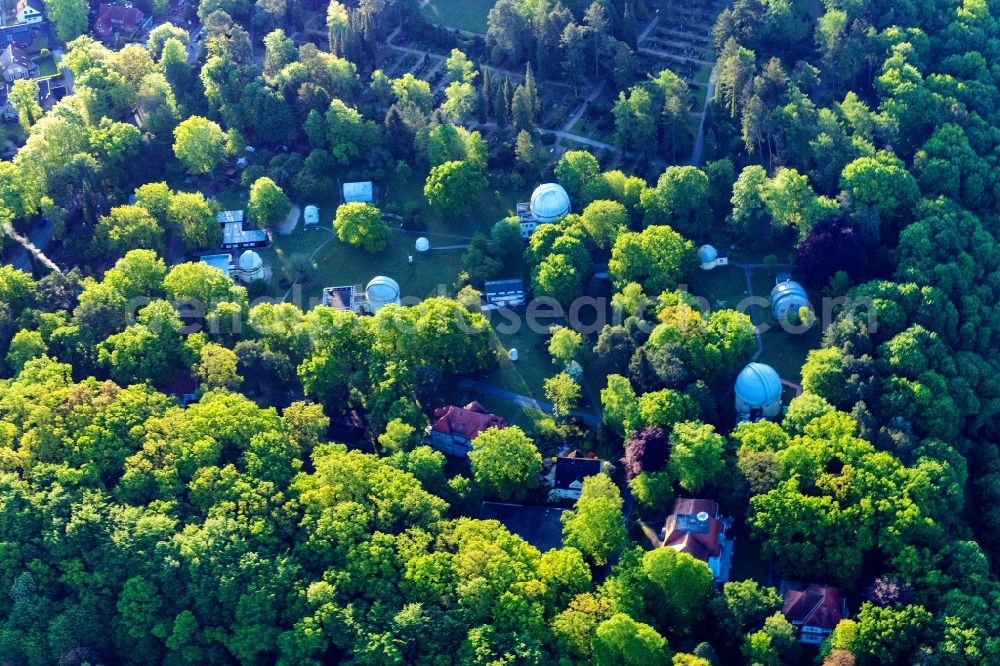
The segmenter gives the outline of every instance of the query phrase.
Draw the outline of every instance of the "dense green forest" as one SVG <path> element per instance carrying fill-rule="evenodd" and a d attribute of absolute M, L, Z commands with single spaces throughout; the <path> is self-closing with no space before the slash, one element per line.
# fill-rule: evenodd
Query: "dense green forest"
<path fill-rule="evenodd" d="M 712 95 L 699 110 L 686 77 L 645 60 L 639 36 L 651 21 L 669 22 L 673 3 L 650 0 L 497 0 L 480 36 L 428 24 L 417 1 L 203 0 L 175 25 L 164 20 L 168 2 L 138 3 L 158 21 L 143 43 L 105 45 L 88 35 L 84 0 L 46 0 L 74 91 L 43 111 L 31 80 L 12 84 L 17 154 L 0 164 L 0 220 L 7 257 L 42 227 L 51 232 L 49 248 L 29 248 L 24 269 L 0 265 L 0 595 L 0 660 L 5 664 L 302 664 L 536 665 L 913 664 L 936 666 L 1000 664 L 1000 5 L 996 0 L 742 0 L 711 7 Z M 392 181 L 413 200 L 339 206 L 322 224 L 362 262 L 374 261 L 395 235 L 425 230 L 429 219 L 452 218 L 470 231 L 457 274 L 441 274 L 442 294 L 365 316 L 273 298 L 257 280 L 241 285 L 197 258 L 222 242 L 216 214 L 236 199 L 261 229 L 285 220 L 294 202 L 338 200 L 343 180 Z M 432 415 L 459 382 L 483 379 L 510 359 L 479 304 L 484 281 L 519 270 L 537 296 L 569 308 L 607 271 L 606 298 L 618 319 L 587 335 L 562 326 L 547 334 L 546 409 L 477 437 L 468 460 L 450 459 L 424 442 Z M 687 288 L 698 271 L 697 246 L 710 241 L 752 257 L 788 253 L 791 269 L 819 298 L 834 297 L 821 339 L 801 366 L 801 391 L 779 420 L 733 424 L 732 380 L 757 349 L 753 318 L 729 303 L 705 312 Z M 675 497 L 712 497 L 746 530 L 735 554 L 761 562 L 760 574 L 717 586 L 704 562 L 670 548 L 647 548 L 639 518 L 666 515 Z M 562 519 L 562 546 L 543 553 L 496 521 L 478 520 L 483 500 L 544 503 L 537 479 L 543 460 L 565 447 L 603 453 L 622 473 L 592 476 Z M 784 578 L 842 586 L 851 611 L 818 650 L 799 644 L 774 583 Z M 545 179 L 564 186 L 574 211 L 523 240 L 517 216 L 480 220 L 493 193 L 511 200 Z M 607 126 L 604 138 L 550 153 L 563 131 L 544 126 L 553 89 L 585 106 Z M 433 86 L 416 55 L 399 77 L 386 74 L 386 43 L 400 35 L 446 52 Z M 273 281 L 289 293 L 320 267 L 293 254 Z M 338 442 L 337 424 L 355 410 L 366 416 L 357 442 Z M 173 393 L 187 377 L 197 380 L 197 400 L 186 406 Z M 579 416 L 586 399 L 601 417 L 599 426 Z M 578 375 L 601 378 L 588 398 Z"/>

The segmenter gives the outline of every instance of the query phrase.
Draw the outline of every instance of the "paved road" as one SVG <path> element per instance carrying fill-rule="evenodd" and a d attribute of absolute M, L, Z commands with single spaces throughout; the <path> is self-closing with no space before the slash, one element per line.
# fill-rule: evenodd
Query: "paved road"
<path fill-rule="evenodd" d="M 37 226 L 28 234 L 28 240 L 40 253 L 50 240 L 54 231 L 54 225 L 47 222 L 43 225 Z M 10 262 L 13 267 L 24 271 L 31 272 L 32 266 L 28 253 L 28 249 L 22 246 Z"/>
<path fill-rule="evenodd" d="M 665 51 L 660 50 L 647 47 L 640 47 L 638 52 L 649 55 L 653 55 L 661 58 L 684 62 L 694 63 L 700 66 L 711 66 L 713 63 L 699 59 L 690 57 L 672 54 Z"/>
<path fill-rule="evenodd" d="M 716 76 L 716 69 L 714 65 L 709 78 L 709 79 L 703 107 L 701 111 L 698 129 L 695 139 L 691 160 L 691 164 L 695 166 L 700 166 L 702 162 L 703 151 L 704 147 L 705 125 L 705 121 L 708 107 L 711 102 L 714 95 Z"/>
<path fill-rule="evenodd" d="M 572 127 L 586 111 L 590 103 L 594 101 L 603 91 L 605 84 L 604 80 L 596 86 L 582 103 L 577 110 L 561 127 L 561 131 L 566 132 L 571 132 Z"/>
<path fill-rule="evenodd" d="M 620 148 L 616 146 L 564 131 L 544 129 L 539 128 L 539 132 L 543 134 L 551 134 L 563 139 L 573 141 L 590 146 L 604 149 L 615 152 L 620 152 Z"/>
<path fill-rule="evenodd" d="M 658 9 L 653 19 L 649 24 L 640 34 L 637 38 L 636 43 L 637 45 L 647 38 L 648 34 L 655 28 L 659 21 L 659 12 Z"/>

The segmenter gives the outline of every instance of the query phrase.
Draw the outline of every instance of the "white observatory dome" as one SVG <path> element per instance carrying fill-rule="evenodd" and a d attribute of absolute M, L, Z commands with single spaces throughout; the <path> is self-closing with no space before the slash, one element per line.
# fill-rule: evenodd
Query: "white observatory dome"
<path fill-rule="evenodd" d="M 397 282 L 391 278 L 384 276 L 376 276 L 366 285 L 366 293 L 372 313 L 376 312 L 386 305 L 391 304 L 400 304 L 400 288 Z"/>
<path fill-rule="evenodd" d="M 416 252 L 427 252 L 430 248 L 430 244 L 429 240 L 425 237 L 419 237 L 416 241 L 415 246 Z"/>
<path fill-rule="evenodd" d="M 782 391 L 781 379 L 776 370 L 770 366 L 762 363 L 752 362 L 741 371 L 736 381 L 735 392 L 737 400 L 751 408 L 762 408 L 780 399 Z"/>
<path fill-rule="evenodd" d="M 530 204 L 532 215 L 540 222 L 545 223 L 554 222 L 562 218 L 570 212 L 570 199 L 564 188 L 557 183 L 546 183 L 537 187 L 532 194 Z"/>
<path fill-rule="evenodd" d="M 259 254 L 252 250 L 247 250 L 240 255 L 238 263 L 239 269 L 242 275 L 246 277 L 253 277 L 257 276 L 262 272 L 263 266 L 263 261 Z"/>
<path fill-rule="evenodd" d="M 718 258 L 718 252 L 716 248 L 707 244 L 702 246 L 698 250 L 698 256 L 699 260 L 703 265 L 714 261 Z"/>

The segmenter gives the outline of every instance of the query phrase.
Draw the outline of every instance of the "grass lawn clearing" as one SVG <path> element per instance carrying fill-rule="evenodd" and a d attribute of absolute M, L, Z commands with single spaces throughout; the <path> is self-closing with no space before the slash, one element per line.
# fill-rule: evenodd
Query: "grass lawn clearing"
<path fill-rule="evenodd" d="M 709 305 L 713 310 L 717 309 L 736 308 L 744 298 L 748 297 L 744 270 L 734 266 L 721 266 L 709 271 L 699 270 L 691 277 L 689 289 L 692 294 L 707 299 Z"/>
<path fill-rule="evenodd" d="M 707 84 L 710 79 L 712 68 L 709 66 L 701 66 L 698 70 L 693 79 L 696 83 Z"/>
<path fill-rule="evenodd" d="M 39 68 L 39 78 L 44 78 L 54 76 L 58 73 L 57 67 L 53 56 L 51 54 L 46 56 L 33 58 L 33 62 L 37 64 Z"/>
<path fill-rule="evenodd" d="M 423 180 L 408 174 L 397 174 L 379 184 L 379 207 L 386 212 L 401 212 L 408 202 L 417 202 L 418 229 L 402 229 L 400 221 L 388 220 L 393 230 L 386 249 L 376 255 L 343 243 L 332 234 L 331 225 L 340 201 L 296 202 L 301 206 L 316 204 L 319 209 L 320 229 L 304 229 L 301 224 L 289 236 L 273 235 L 273 244 L 259 252 L 272 269 L 274 277 L 267 294 L 281 298 L 289 287 L 278 283 L 289 261 L 298 255 L 312 256 L 312 270 L 301 290 L 302 306 L 308 309 L 311 299 L 320 299 L 324 287 L 354 284 L 364 286 L 375 275 L 387 275 L 399 283 L 402 297 L 423 299 L 433 295 L 453 293 L 453 286 L 462 267 L 462 256 L 474 233 L 481 232 L 488 235 L 493 224 L 512 213 L 516 202 L 530 195 L 530 190 L 523 192 L 488 189 L 482 193 L 478 204 L 469 215 L 458 217 L 447 216 L 429 207 L 423 195 Z M 245 190 L 237 187 L 226 191 L 218 200 L 226 207 L 240 208 L 245 206 Z M 414 246 L 416 239 L 422 236 L 430 239 L 431 249 L 424 253 L 417 253 Z M 414 256 L 413 265 L 408 262 L 408 256 Z"/>
<path fill-rule="evenodd" d="M 422 13 L 429 22 L 485 35 L 487 28 L 487 17 L 496 0 L 432 0 L 422 8 Z"/>
<path fill-rule="evenodd" d="M 385 250 L 375 255 L 342 242 L 327 230 L 305 229 L 299 228 L 289 236 L 275 236 L 273 244 L 260 252 L 265 261 L 271 265 L 276 277 L 280 277 L 282 267 L 297 255 L 313 256 L 313 270 L 302 289 L 303 307 L 308 308 L 320 299 L 324 287 L 347 285 L 365 285 L 375 275 L 387 275 L 399 283 L 402 297 L 423 299 L 441 292 L 448 293 L 461 267 L 462 249 L 433 249 L 434 244 L 443 245 L 442 239 L 427 234 L 433 248 L 424 254 L 415 252 L 414 243 L 419 234 L 395 229 Z M 274 279 L 272 283 L 272 294 L 281 295 L 286 291 Z M 413 264 L 407 263 L 410 255 L 414 256 Z"/>
<path fill-rule="evenodd" d="M 512 324 L 502 316 L 494 312 L 490 314 L 495 334 L 495 343 L 502 348 L 499 366 L 481 379 L 486 382 L 513 392 L 540 400 L 544 400 L 544 380 L 558 372 L 547 350 L 549 336 L 547 332 L 538 332 L 531 330 L 520 311 L 517 324 Z M 518 361 L 511 361 L 506 353 L 513 348 L 517 348 L 519 357 Z M 553 318 L 552 324 L 561 323 Z M 518 330 L 511 332 L 505 332 L 514 328 Z"/>

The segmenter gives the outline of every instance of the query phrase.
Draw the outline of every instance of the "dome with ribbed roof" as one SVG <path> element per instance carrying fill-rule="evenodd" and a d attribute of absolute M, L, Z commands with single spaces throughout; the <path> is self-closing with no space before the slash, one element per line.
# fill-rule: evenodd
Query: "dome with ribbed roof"
<path fill-rule="evenodd" d="M 762 363 L 752 362 L 741 371 L 737 378 L 735 386 L 735 392 L 737 403 L 741 403 L 751 409 L 760 409 L 780 400 L 782 391 L 781 379 L 776 370 L 770 366 Z"/>
<path fill-rule="evenodd" d="M 532 215 L 540 222 L 545 223 L 555 222 L 570 213 L 570 200 L 568 194 L 562 186 L 556 183 L 546 183 L 537 187 L 532 194 L 530 203 Z"/>
<path fill-rule="evenodd" d="M 376 312 L 387 304 L 400 304 L 400 288 L 397 282 L 391 278 L 384 276 L 376 276 L 366 285 L 366 293 L 372 313 Z"/>
<path fill-rule="evenodd" d="M 262 259 L 258 253 L 252 250 L 247 250 L 240 255 L 238 263 L 241 274 L 245 277 L 255 277 L 261 274 L 263 267 L 263 263 Z"/>
<path fill-rule="evenodd" d="M 775 319 L 779 321 L 786 318 L 791 313 L 796 312 L 802 307 L 810 307 L 808 295 L 804 287 L 796 281 L 787 280 L 777 284 L 772 290 L 771 295 L 772 313 Z"/>

